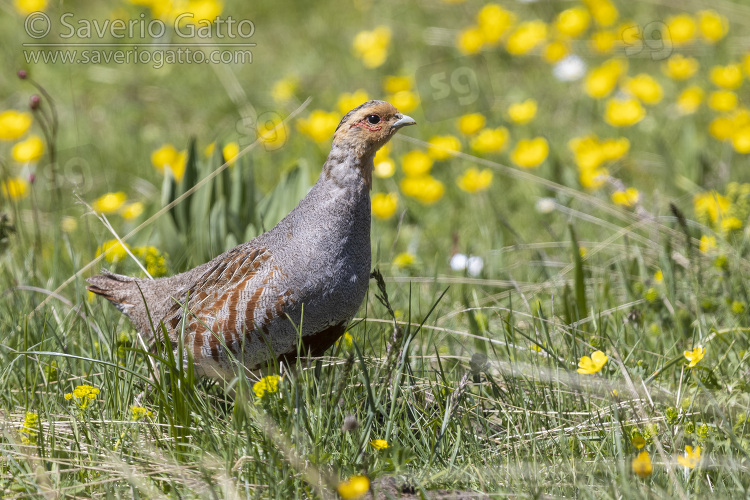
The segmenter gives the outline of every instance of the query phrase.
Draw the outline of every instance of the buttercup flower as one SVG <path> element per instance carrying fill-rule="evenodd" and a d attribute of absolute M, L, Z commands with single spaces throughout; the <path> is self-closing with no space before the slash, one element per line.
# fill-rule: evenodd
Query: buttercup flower
<path fill-rule="evenodd" d="M 549 146 L 547 140 L 542 137 L 537 137 L 532 139 L 523 139 L 519 140 L 516 146 L 511 153 L 511 160 L 517 165 L 523 168 L 534 168 L 541 164 L 547 157 L 549 152 Z"/>
<path fill-rule="evenodd" d="M 626 81 L 624 86 L 627 91 L 641 100 L 644 104 L 653 105 L 661 101 L 663 94 L 662 88 L 656 80 L 650 75 L 645 73 L 641 73 Z"/>
<path fill-rule="evenodd" d="M 396 213 L 398 206 L 398 197 L 396 193 L 377 193 L 372 196 L 371 204 L 372 208 L 372 214 L 376 217 L 382 219 L 387 219 L 392 217 Z"/>
<path fill-rule="evenodd" d="M 297 76 L 289 76 L 279 80 L 272 85 L 271 95 L 275 102 L 280 103 L 285 103 L 293 98 L 299 83 Z"/>
<path fill-rule="evenodd" d="M 729 27 L 729 23 L 725 17 L 712 10 L 702 10 L 697 13 L 700 32 L 705 42 L 710 43 L 714 43 L 722 39 L 727 34 Z"/>
<path fill-rule="evenodd" d="M 464 191 L 471 193 L 474 193 L 488 189 L 493 179 L 493 172 L 489 169 L 480 170 L 474 167 L 473 167 L 466 170 L 466 172 L 456 180 L 457 185 Z"/>
<path fill-rule="evenodd" d="M 584 0 L 584 3 L 591 13 L 592 16 L 597 24 L 604 27 L 611 26 L 619 18 L 619 13 L 611 0 Z"/>
<path fill-rule="evenodd" d="M 699 68 L 699 64 L 698 60 L 692 57 L 687 57 L 680 54 L 674 54 L 662 64 L 662 71 L 669 77 L 675 80 L 681 81 L 689 78 L 697 72 Z"/>
<path fill-rule="evenodd" d="M 399 254 L 394 258 L 393 263 L 394 266 L 401 269 L 413 266 L 416 261 L 416 257 L 413 253 L 404 252 Z"/>
<path fill-rule="evenodd" d="M 476 133 L 484 127 L 487 119 L 480 113 L 472 113 L 461 116 L 457 121 L 456 126 L 461 133 L 468 136 Z"/>
<path fill-rule="evenodd" d="M 509 137 L 509 131 L 504 127 L 500 127 L 493 129 L 483 129 L 471 140 L 470 145 L 471 149 L 479 153 L 497 153 L 503 151 L 506 145 Z"/>
<path fill-rule="evenodd" d="M 504 9 L 499 5 L 492 3 L 488 3 L 481 8 L 477 15 L 476 20 L 484 42 L 490 45 L 496 44 L 508 31 L 515 21 L 516 17 L 514 13 Z"/>
<path fill-rule="evenodd" d="M 618 34 L 612 31 L 606 30 L 595 31 L 591 36 L 590 45 L 593 50 L 600 54 L 608 54 L 612 52 L 618 40 Z"/>
<path fill-rule="evenodd" d="M 288 131 L 286 126 L 283 122 L 280 117 L 274 117 L 258 124 L 256 131 L 258 137 L 261 142 L 267 151 L 275 150 L 283 146 L 286 142 L 288 135 Z"/>
<path fill-rule="evenodd" d="M 18 143 L 13 146 L 11 153 L 14 160 L 19 163 L 36 162 L 44 154 L 44 142 L 38 135 L 32 135 L 25 140 Z"/>
<path fill-rule="evenodd" d="M 127 195 L 121 191 L 119 192 L 112 192 L 102 195 L 93 202 L 92 207 L 98 212 L 106 214 L 117 212 L 127 200 Z"/>
<path fill-rule="evenodd" d="M 127 220 L 131 220 L 137 218 L 142 214 L 144 210 L 144 206 L 142 202 L 136 202 L 121 206 L 120 213 L 123 218 Z"/>
<path fill-rule="evenodd" d="M 738 98 L 736 93 L 728 90 L 718 90 L 710 93 L 708 100 L 708 105 L 711 109 L 722 112 L 727 112 L 736 108 L 738 104 Z"/>
<path fill-rule="evenodd" d="M 634 473 L 640 477 L 647 477 L 651 475 L 653 471 L 652 463 L 649 455 L 647 451 L 642 451 L 632 462 L 632 469 Z"/>
<path fill-rule="evenodd" d="M 361 498 L 369 491 L 370 485 L 369 479 L 365 476 L 351 476 L 348 480 L 340 482 L 337 487 L 337 490 L 342 499 L 347 500 L 355 500 Z"/>
<path fill-rule="evenodd" d="M 618 205 L 626 207 L 632 207 L 638 202 L 639 198 L 639 193 L 637 189 L 631 187 L 623 191 L 617 191 L 613 193 L 611 197 L 613 202 Z"/>
<path fill-rule="evenodd" d="M 105 242 L 97 250 L 96 255 L 97 257 L 103 253 L 105 254 L 105 259 L 113 264 L 126 258 L 127 252 L 117 239 L 113 239 Z M 128 248 L 130 247 L 126 244 L 125 244 Z"/>
<path fill-rule="evenodd" d="M 737 89 L 741 85 L 743 78 L 741 68 L 739 64 L 730 64 L 725 66 L 720 66 L 718 65 L 713 67 L 710 72 L 710 80 L 716 85 L 731 90 Z"/>
<path fill-rule="evenodd" d="M 731 120 L 725 117 L 717 117 L 709 123 L 709 131 L 710 135 L 717 139 L 722 141 L 730 139 L 734 132 L 734 126 Z"/>
<path fill-rule="evenodd" d="M 386 449 L 390 446 L 389 445 L 387 441 L 382 439 L 378 439 L 370 441 L 370 445 L 377 450 L 381 450 Z"/>
<path fill-rule="evenodd" d="M 3 195 L 8 199 L 17 201 L 25 198 L 28 194 L 29 183 L 23 177 L 10 177 L 2 182 L 1 187 Z"/>
<path fill-rule="evenodd" d="M 517 124 L 525 124 L 533 120 L 536 115 L 537 109 L 537 104 L 536 100 L 530 98 L 522 102 L 511 104 L 508 109 L 508 115 L 511 120 L 512 121 Z"/>
<path fill-rule="evenodd" d="M 415 177 L 424 175 L 429 173 L 434 162 L 431 156 L 419 150 L 414 150 L 405 154 L 401 159 L 402 168 L 405 174 L 410 177 Z"/>
<path fill-rule="evenodd" d="M 238 142 L 228 142 L 222 149 L 222 155 L 224 159 L 229 165 L 229 166 L 233 166 L 235 163 L 240 150 Z"/>
<path fill-rule="evenodd" d="M 610 59 L 598 67 L 591 70 L 586 77 L 584 84 L 584 91 L 591 97 L 595 99 L 600 99 L 605 97 L 611 93 L 620 78 L 627 70 L 627 62 L 620 59 Z"/>
<path fill-rule="evenodd" d="M 445 188 L 442 182 L 429 175 L 421 175 L 423 176 L 407 177 L 401 181 L 400 186 L 402 192 L 406 195 L 416 199 L 423 204 L 428 205 L 435 203 L 444 196 Z"/>
<path fill-rule="evenodd" d="M 184 175 L 187 158 L 187 151 L 177 151 L 175 147 L 170 143 L 166 143 L 161 147 L 151 153 L 151 159 L 152 165 L 163 175 L 168 168 L 178 183 Z"/>
<path fill-rule="evenodd" d="M 703 100 L 704 92 L 702 88 L 696 84 L 683 90 L 678 97 L 676 105 L 680 113 L 684 115 L 691 114 L 697 110 Z"/>
<path fill-rule="evenodd" d="M 457 137 L 450 135 L 446 135 L 442 136 L 438 136 L 432 137 L 429 141 L 431 147 L 428 150 L 428 155 L 432 158 L 439 161 L 453 157 L 452 152 L 459 152 L 461 149 L 461 143 Z"/>
<path fill-rule="evenodd" d="M 386 100 L 395 106 L 400 112 L 407 113 L 415 109 L 419 104 L 419 99 L 417 94 L 412 91 L 401 91 L 387 96 Z"/>
<path fill-rule="evenodd" d="M 720 226 L 722 233 L 728 233 L 742 229 L 743 223 L 739 218 L 735 217 L 726 217 L 722 218 Z"/>
<path fill-rule="evenodd" d="M 506 44 L 506 50 L 513 55 L 523 55 L 529 52 L 546 40 L 547 34 L 547 26 L 542 20 L 533 20 L 521 23 L 509 37 Z"/>
<path fill-rule="evenodd" d="M 395 171 L 395 163 L 389 156 L 389 148 L 387 144 L 377 152 L 374 158 L 374 176 L 381 178 L 388 178 L 394 175 Z"/>
<path fill-rule="evenodd" d="M 44 11 L 47 6 L 47 0 L 14 0 L 14 6 L 20 15 L 28 15 L 38 11 Z"/>
<path fill-rule="evenodd" d="M 568 9 L 567 9 L 558 14 L 554 25 L 558 32 L 564 35 L 572 38 L 576 38 L 583 34 L 588 27 L 590 20 L 589 12 L 584 7 L 573 7 Z"/>
<path fill-rule="evenodd" d="M 727 213 L 730 207 L 730 203 L 729 199 L 715 191 L 708 191 L 694 195 L 693 204 L 694 210 L 698 219 L 706 219 L 712 223 L 716 223 L 720 217 Z"/>
<path fill-rule="evenodd" d="M 627 127 L 639 122 L 645 117 L 646 113 L 639 100 L 632 98 L 627 99 L 609 99 L 606 106 L 605 117 L 605 121 L 609 124 L 616 127 Z"/>
<path fill-rule="evenodd" d="M 684 356 L 689 363 L 688 368 L 691 368 L 697 365 L 698 362 L 704 357 L 705 353 L 705 349 L 701 346 L 697 346 L 690 351 L 684 351 Z"/>
<path fill-rule="evenodd" d="M 264 395 L 274 393 L 278 391 L 278 385 L 281 378 L 277 375 L 270 375 L 264 377 L 253 385 L 253 390 L 257 398 L 263 398 Z"/>
<path fill-rule="evenodd" d="M 482 30 L 476 26 L 469 26 L 458 33 L 456 41 L 456 46 L 462 54 L 469 55 L 478 53 L 482 50 L 484 43 L 484 36 Z"/>
<path fill-rule="evenodd" d="M 666 19 L 667 29 L 673 45 L 677 47 L 684 45 L 693 41 L 695 37 L 696 26 L 692 17 L 687 14 L 682 14 L 670 17 Z"/>
<path fill-rule="evenodd" d="M 717 247 L 716 238 L 712 236 L 702 235 L 700 239 L 699 248 L 702 254 L 708 253 L 712 250 Z"/>
<path fill-rule="evenodd" d="M 387 76 L 383 81 L 383 88 L 387 93 L 394 94 L 399 92 L 412 90 L 413 85 L 413 81 L 411 77 L 405 76 Z"/>
<path fill-rule="evenodd" d="M 369 100 L 367 92 L 363 89 L 359 89 L 351 93 L 344 93 L 340 95 L 337 104 L 339 110 L 342 115 L 346 114 L 349 111 Z"/>
<path fill-rule="evenodd" d="M 379 26 L 371 31 L 363 31 L 358 33 L 354 38 L 352 47 L 355 55 L 361 59 L 366 67 L 371 68 L 375 68 L 381 66 L 386 60 L 391 37 L 391 30 L 386 26 Z"/>
<path fill-rule="evenodd" d="M 339 123 L 340 119 L 339 115 L 335 113 L 322 110 L 316 109 L 306 118 L 297 120 L 297 126 L 300 131 L 311 138 L 318 143 L 324 143 L 330 139 Z"/>
<path fill-rule="evenodd" d="M 552 42 L 548 43 L 545 47 L 543 55 L 544 59 L 549 63 L 556 63 L 563 59 L 569 53 L 569 49 L 568 44 L 562 41 L 557 40 Z"/>
<path fill-rule="evenodd" d="M 689 445 L 685 446 L 685 454 L 677 456 L 677 462 L 681 465 L 688 468 L 693 469 L 697 466 L 700 461 L 701 455 L 701 448 L 697 447 L 693 451 L 693 447 Z"/>
<path fill-rule="evenodd" d="M 608 361 L 608 356 L 601 351 L 597 350 L 591 354 L 591 357 L 587 356 L 582 356 L 579 362 L 579 367 L 576 371 L 581 374 L 593 374 L 599 372 Z"/>
<path fill-rule="evenodd" d="M 28 130 L 32 123 L 32 115 L 27 112 L 20 112 L 13 110 L 8 110 L 0 113 L 0 140 L 10 141 L 11 140 L 15 140 L 23 136 Z"/>

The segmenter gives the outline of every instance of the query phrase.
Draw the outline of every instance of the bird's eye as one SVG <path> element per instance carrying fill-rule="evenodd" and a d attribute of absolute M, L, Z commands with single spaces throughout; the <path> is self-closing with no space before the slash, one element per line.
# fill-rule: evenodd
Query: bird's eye
<path fill-rule="evenodd" d="M 372 114 L 374 115 L 370 115 L 367 117 L 367 121 L 371 124 L 376 124 L 380 122 L 380 117 L 377 115 L 376 115 Z"/>

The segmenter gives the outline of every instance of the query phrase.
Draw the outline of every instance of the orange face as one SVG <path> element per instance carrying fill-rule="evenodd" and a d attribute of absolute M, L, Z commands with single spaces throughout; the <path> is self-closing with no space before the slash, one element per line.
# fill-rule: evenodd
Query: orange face
<path fill-rule="evenodd" d="M 402 114 L 392 105 L 384 101 L 368 101 L 346 114 L 341 121 L 334 135 L 334 144 L 349 146 L 366 153 L 373 153 L 382 146 L 403 126 L 417 124 L 412 118 Z"/>

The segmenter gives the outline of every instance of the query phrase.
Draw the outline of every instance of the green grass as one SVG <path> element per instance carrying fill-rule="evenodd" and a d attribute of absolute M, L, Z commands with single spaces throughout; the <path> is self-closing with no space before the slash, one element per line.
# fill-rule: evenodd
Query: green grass
<path fill-rule="evenodd" d="M 194 266 L 271 227 L 296 205 L 316 179 L 330 144 L 316 144 L 289 122 L 289 140 L 275 152 L 252 146 L 234 166 L 218 172 L 223 158 L 202 154 L 206 144 L 237 141 L 243 149 L 256 140 L 240 120 L 270 111 L 286 118 L 312 96 L 301 117 L 316 109 L 333 110 L 340 95 L 362 87 L 373 97 L 382 97 L 385 75 L 419 75 L 420 67 L 461 57 L 453 44 L 457 32 L 473 23 L 480 4 L 299 5 L 286 1 L 273 8 L 228 2 L 224 13 L 253 20 L 258 28 L 252 65 L 171 65 L 160 70 L 141 65 L 25 65 L 22 54 L 23 18 L 13 10 L 0 20 L 2 109 L 24 109 L 37 88 L 13 75 L 21 67 L 52 96 L 59 119 L 56 164 L 50 165 L 49 151 L 35 168 L 12 161 L 9 142 L 0 142 L 0 180 L 35 172 L 36 182 L 24 200 L 0 199 L 13 231 L 0 226 L 0 493 L 3 498 L 48 497 L 167 498 L 332 498 L 341 479 L 365 474 L 379 491 L 387 477 L 429 499 L 436 490 L 458 490 L 497 497 L 662 498 L 735 498 L 748 495 L 750 354 L 748 194 L 729 182 L 750 182 L 747 156 L 710 136 L 707 124 L 719 114 L 703 105 L 695 115 L 678 116 L 673 102 L 688 83 L 711 91 L 710 66 L 742 60 L 745 33 L 740 2 L 713 6 L 730 18 L 729 36 L 714 46 L 699 42 L 679 50 L 700 60 L 701 71 L 684 85 L 661 74 L 661 61 L 642 55 L 629 58 L 629 75 L 648 72 L 662 84 L 664 97 L 637 126 L 617 129 L 604 123 L 605 102 L 586 97 L 579 82 L 557 82 L 539 54 L 513 58 L 500 48 L 460 60 L 474 68 L 486 64 L 493 90 L 487 110 L 488 126 L 510 128 L 511 146 L 502 153 L 476 155 L 462 136 L 462 152 L 435 164 L 431 173 L 445 184 L 445 196 L 432 206 L 400 194 L 396 217 L 372 221 L 373 268 L 380 272 L 349 331 L 354 343 L 340 342 L 320 359 L 303 358 L 282 371 L 278 391 L 259 397 L 251 389 L 258 376 L 280 374 L 274 362 L 259 374 L 239 369 L 228 396 L 221 385 L 193 378 L 169 347 L 143 348 L 128 321 L 108 303 L 88 297 L 83 280 L 103 266 L 137 276 L 141 269 L 131 260 L 92 263 L 111 232 L 87 208 L 101 193 L 123 191 L 146 209 L 135 221 L 108 214 L 113 230 L 134 246 L 156 246 L 172 274 Z M 607 166 L 612 177 L 642 194 L 637 208 L 613 205 L 610 184 L 593 191 L 582 189 L 568 140 L 588 134 L 629 138 L 630 152 Z M 396 161 L 437 134 L 458 134 L 452 118 L 433 121 L 421 106 L 410 113 L 420 122 L 392 140 L 391 157 Z M 368 69 L 350 52 L 355 34 L 384 23 L 393 31 L 388 58 L 380 68 Z M 740 230 L 725 231 L 693 209 L 694 195 L 711 189 L 732 194 L 730 212 L 742 220 Z M 150 164 L 150 153 L 167 141 L 191 153 L 184 181 L 163 180 Z M 546 136 L 551 154 L 537 170 L 513 167 L 509 152 L 519 138 Z M 621 17 L 645 25 L 679 12 L 665 1 L 619 5 Z M 490 168 L 495 176 L 489 190 L 468 195 L 454 182 L 468 167 Z M 508 104 L 531 96 L 539 101 L 539 115 L 528 125 L 511 125 L 504 114 Z M 571 2 L 507 5 L 522 19 L 550 20 Z M 275 81 L 293 74 L 301 85 L 290 102 L 274 103 L 270 91 Z M 47 8 L 54 16 L 71 9 L 79 17 L 108 19 L 109 7 L 65 4 Z M 476 277 L 449 267 L 454 252 L 483 257 L 484 267 Z M 589 375 L 576 373 L 580 359 L 598 349 L 610 357 L 600 372 Z M 592 30 L 571 47 L 593 68 L 609 56 L 594 55 L 586 41 Z M 687 446 L 701 446 L 701 464 L 689 470 L 676 462 Z M 85 406 L 64 396 L 84 383 L 100 390 Z M 654 470 L 644 478 L 633 473 L 639 445 L 649 454 Z M 374 192 L 400 192 L 401 169 L 392 178 L 374 180 Z M 706 356 L 690 369 L 683 353 L 701 344 Z M 415 255 L 414 264 L 398 268 L 392 261 L 404 251 Z M 717 247 L 705 253 L 699 247 L 701 236 L 716 236 Z M 538 211 L 539 198 L 554 199 L 553 211 Z M 152 415 L 134 419 L 132 405 L 143 406 Z M 332 17 L 349 20 L 343 30 L 331 30 Z M 77 221 L 76 230 L 62 231 L 63 216 Z M 378 451 L 369 443 L 384 438 L 390 447 Z M 37 113 L 32 132 L 42 134 L 42 119 Z M 747 99 L 747 82 L 737 90 L 741 103 Z M 162 208 L 191 192 L 169 212 Z M 122 3 L 131 18 L 141 10 Z"/>

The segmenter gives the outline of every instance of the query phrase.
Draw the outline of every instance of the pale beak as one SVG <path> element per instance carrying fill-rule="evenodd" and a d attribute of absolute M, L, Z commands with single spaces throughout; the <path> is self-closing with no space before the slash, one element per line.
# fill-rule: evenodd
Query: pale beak
<path fill-rule="evenodd" d="M 392 126 L 395 130 L 405 126 L 412 125 L 416 125 L 417 122 L 414 119 L 407 115 L 397 114 L 397 118 L 399 118 Z"/>

